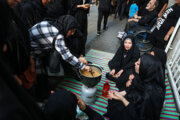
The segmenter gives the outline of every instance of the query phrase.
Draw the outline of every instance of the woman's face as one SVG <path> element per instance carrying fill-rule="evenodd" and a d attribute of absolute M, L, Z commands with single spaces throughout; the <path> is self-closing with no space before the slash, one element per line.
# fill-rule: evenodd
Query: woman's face
<path fill-rule="evenodd" d="M 76 30 L 75 29 L 71 29 L 70 31 L 69 29 L 66 35 L 66 39 L 67 38 L 74 35 L 74 34 Z"/>
<path fill-rule="evenodd" d="M 126 50 L 130 50 L 132 47 L 132 41 L 130 39 L 126 39 L 124 42 L 124 47 Z"/>
<path fill-rule="evenodd" d="M 136 63 L 135 61 L 135 71 L 138 75 L 139 73 L 140 61 L 140 57 Z"/>

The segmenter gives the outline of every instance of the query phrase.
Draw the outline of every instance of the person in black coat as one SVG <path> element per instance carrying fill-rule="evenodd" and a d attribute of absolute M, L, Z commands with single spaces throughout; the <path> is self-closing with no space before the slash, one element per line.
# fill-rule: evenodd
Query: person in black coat
<path fill-rule="evenodd" d="M 142 56 L 141 57 L 135 64 L 136 73 L 139 74 L 132 81 L 132 87 L 127 91 L 120 91 L 122 92 L 110 91 L 109 94 L 109 98 L 108 102 L 107 113 L 104 115 L 108 117 L 112 120 L 158 120 L 160 119 L 160 115 L 165 97 L 165 81 L 163 78 L 163 72 L 160 61 L 155 57 L 151 55 L 147 54 L 146 54 Z"/>
<path fill-rule="evenodd" d="M 47 15 L 46 10 L 47 12 L 47 6 L 46 8 L 47 4 L 51 1 L 49 0 L 27 0 L 29 1 L 25 2 L 21 9 L 22 14 L 21 12 L 20 15 L 20 16 L 22 20 L 27 28 L 28 29 L 30 28 L 37 23 L 42 21 Z"/>
<path fill-rule="evenodd" d="M 46 103 L 44 108 L 44 112 L 46 119 L 47 120 L 76 120 L 76 110 L 77 104 L 81 110 L 86 113 L 89 118 L 89 120 L 104 120 L 102 116 L 93 110 L 83 102 L 81 98 L 79 98 L 74 92 L 74 94 L 69 91 L 64 90 L 60 90 L 50 96 L 50 97 Z"/>
<path fill-rule="evenodd" d="M 73 0 L 75 1 L 71 1 L 71 4 L 69 10 L 69 14 L 75 17 L 79 24 L 79 29 L 81 33 L 82 31 L 82 35 L 81 39 L 80 37 L 76 39 L 80 39 L 81 43 L 82 43 L 82 47 L 81 50 L 83 54 L 82 54 L 84 57 L 85 53 L 85 45 L 87 40 L 88 28 L 88 23 L 87 14 L 89 13 L 89 9 L 90 3 L 89 5 L 89 0 L 85 0 L 84 4 L 83 1 L 84 0 Z"/>
<path fill-rule="evenodd" d="M 18 77 L 19 76 L 23 74 L 30 64 L 30 44 L 28 31 L 24 26 L 22 22 L 19 17 L 15 14 L 13 9 L 11 8 L 15 7 L 15 6 L 17 2 L 15 2 L 12 0 L 10 1 L 2 0 L 1 6 L 1 13 L 0 26 L 1 30 L 0 35 L 1 33 L 2 38 L 6 43 L 7 51 L 2 55 L 4 56 L 3 59 L 7 62 L 13 73 L 17 78 L 17 79 L 21 85 L 22 83 L 23 82 L 19 80 Z M 3 12 L 5 9 L 7 13 L 3 13 Z"/>
<path fill-rule="evenodd" d="M 107 30 L 107 23 L 110 10 L 111 5 L 111 1 L 115 2 L 113 1 L 115 0 L 96 0 L 96 5 L 98 5 L 98 1 L 99 1 L 98 14 L 97 29 L 97 35 L 100 35 L 101 33 L 101 23 L 104 16 L 104 19 L 103 30 Z"/>
<path fill-rule="evenodd" d="M 38 107 L 33 98 L 26 92 L 24 88 L 22 88 L 19 84 L 14 78 L 12 73 L 6 62 L 2 60 L 2 56 L 0 56 L 0 70 L 1 68 L 0 77 L 0 95 L 1 93 L 0 102 L 0 113 L 1 111 L 0 118 L 2 120 L 45 120 L 44 117 L 42 110 Z M 1 55 L 3 54 L 2 52 Z"/>
<path fill-rule="evenodd" d="M 19 31 L 14 32 L 12 28 L 16 28 L 14 27 L 17 26 L 16 31 L 19 27 L 19 25 L 15 24 L 16 20 L 17 19 L 13 19 L 14 15 L 12 9 L 17 3 L 17 1 L 15 0 L 1 0 L 0 3 L 1 14 L 0 21 L 0 35 L 2 36 L 0 40 L 0 67 L 1 71 L 0 74 L 0 95 L 1 93 L 0 102 L 0 113 L 1 111 L 0 118 L 2 120 L 44 120 L 43 114 L 41 110 L 37 105 L 32 98 L 25 90 L 17 81 L 17 79 L 15 79 L 14 74 L 22 73 L 23 70 L 27 67 L 25 63 L 26 61 L 28 65 L 28 60 L 25 58 L 22 59 L 21 53 L 19 53 L 19 59 L 23 60 L 22 61 L 21 64 L 15 64 L 16 67 L 13 69 L 12 65 L 11 67 L 13 61 L 15 62 L 16 58 L 13 58 L 11 52 L 10 54 L 10 49 L 13 48 L 15 56 L 17 51 L 16 50 L 17 46 L 13 44 L 12 43 L 10 47 L 8 36 L 11 36 L 7 33 L 12 29 L 12 33 L 16 33 L 17 36 L 12 37 L 12 38 L 16 38 L 18 36 Z M 19 39 L 22 41 L 18 41 L 18 45 L 22 45 L 23 41 L 23 39 Z M 25 52 L 25 51 L 22 46 L 20 47 L 22 51 L 22 53 Z M 12 58 L 7 59 L 8 55 Z M 16 39 L 13 39 L 13 40 L 17 42 Z M 12 21 L 14 21 L 14 24 L 12 24 Z M 15 34 L 11 34 L 12 36 Z M 6 12 L 3 11 L 5 10 Z"/>
<path fill-rule="evenodd" d="M 81 49 L 84 48 L 84 44 L 82 42 L 83 35 L 81 31 L 80 30 L 76 30 L 76 34 L 75 32 L 74 36 L 70 36 L 68 40 L 67 38 L 67 41 L 65 41 L 66 44 L 72 54 L 78 58 L 85 55 L 83 50 Z"/>
<path fill-rule="evenodd" d="M 106 76 L 108 79 L 113 81 L 117 83 L 120 81 L 121 81 L 121 84 L 125 84 L 127 81 L 127 79 L 121 79 L 124 78 L 125 74 L 129 74 L 129 76 L 132 72 L 133 74 L 134 68 L 134 63 L 139 59 L 140 55 L 140 54 L 139 50 L 135 44 L 135 42 L 132 36 L 127 36 L 114 56 L 111 61 L 109 61 L 108 65 L 111 71 L 111 72 L 106 74 Z M 122 77 L 120 76 L 123 75 Z"/>

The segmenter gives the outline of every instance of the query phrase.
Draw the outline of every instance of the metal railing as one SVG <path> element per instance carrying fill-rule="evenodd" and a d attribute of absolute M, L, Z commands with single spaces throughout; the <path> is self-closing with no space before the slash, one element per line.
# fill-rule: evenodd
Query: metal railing
<path fill-rule="evenodd" d="M 179 19 L 172 34 L 166 47 L 165 51 L 167 54 L 168 59 L 166 65 L 168 73 L 168 75 L 171 85 L 174 95 L 178 111 L 180 114 L 180 17 Z"/>

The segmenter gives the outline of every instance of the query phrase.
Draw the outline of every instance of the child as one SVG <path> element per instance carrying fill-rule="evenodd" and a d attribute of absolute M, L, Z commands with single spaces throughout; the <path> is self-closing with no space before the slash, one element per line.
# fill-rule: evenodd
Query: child
<path fill-rule="evenodd" d="M 129 14 L 129 18 L 133 18 L 135 16 L 133 15 L 138 15 L 138 9 L 139 11 L 138 6 L 136 3 L 138 1 L 134 0 L 133 1 L 133 3 L 130 7 Z"/>

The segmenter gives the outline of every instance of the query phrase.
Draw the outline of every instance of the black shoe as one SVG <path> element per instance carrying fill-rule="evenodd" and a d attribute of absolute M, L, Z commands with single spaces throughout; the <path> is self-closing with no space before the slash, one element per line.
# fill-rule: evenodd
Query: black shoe
<path fill-rule="evenodd" d="M 107 26 L 102 29 L 105 31 L 109 28 Z"/>

